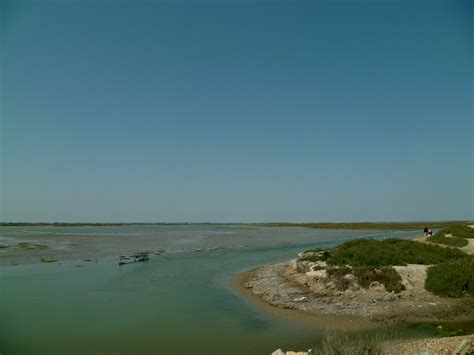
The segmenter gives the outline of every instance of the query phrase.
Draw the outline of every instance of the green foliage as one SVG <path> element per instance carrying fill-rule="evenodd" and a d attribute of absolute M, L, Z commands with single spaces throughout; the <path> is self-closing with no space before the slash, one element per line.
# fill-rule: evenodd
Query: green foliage
<path fill-rule="evenodd" d="M 360 286 L 365 288 L 369 287 L 372 282 L 378 282 L 384 285 L 386 290 L 390 292 L 393 291 L 397 294 L 405 289 L 400 276 L 393 267 L 385 267 L 378 269 L 371 267 L 358 267 L 354 269 L 354 273 Z"/>
<path fill-rule="evenodd" d="M 443 325 L 438 325 L 436 328 L 437 335 L 441 337 L 448 337 L 459 336 L 464 334 L 464 330 L 462 329 L 454 329 L 446 327 L 441 326 Z"/>
<path fill-rule="evenodd" d="M 352 269 L 344 266 L 345 267 L 337 267 L 327 268 L 326 270 L 329 276 L 342 277 L 346 275 L 347 274 L 352 274 Z"/>
<path fill-rule="evenodd" d="M 432 236 L 427 239 L 429 242 L 451 246 L 458 247 L 462 247 L 466 246 L 469 242 L 465 238 L 474 238 L 474 228 L 471 228 L 464 224 L 457 224 L 442 229 Z M 445 237 L 449 234 L 452 237 Z"/>
<path fill-rule="evenodd" d="M 469 296 L 474 298 L 474 257 L 469 257 L 454 261 L 443 263 L 433 266 L 428 269 L 427 276 L 425 283 L 425 288 L 429 291 L 439 296 L 458 297 Z"/>
<path fill-rule="evenodd" d="M 463 238 L 453 237 L 447 237 L 443 234 L 439 234 L 439 232 L 429 238 L 426 240 L 432 243 L 447 245 L 453 247 L 462 247 L 467 246 L 468 242 L 467 240 Z"/>
<path fill-rule="evenodd" d="M 427 244 L 422 244 L 411 240 L 393 239 L 388 239 L 381 241 L 370 239 L 359 239 L 347 242 L 331 250 L 326 261 L 330 265 L 340 265 L 363 266 L 380 267 L 387 266 L 413 264 L 436 264 L 442 262 L 459 259 L 467 257 L 467 254 L 457 249 L 445 248 Z"/>
<path fill-rule="evenodd" d="M 463 238 L 474 238 L 474 228 L 471 228 L 464 224 L 459 224 L 457 225 L 453 225 L 446 228 L 444 228 L 445 232 L 444 234 L 450 234 L 454 236 L 454 237 Z"/>

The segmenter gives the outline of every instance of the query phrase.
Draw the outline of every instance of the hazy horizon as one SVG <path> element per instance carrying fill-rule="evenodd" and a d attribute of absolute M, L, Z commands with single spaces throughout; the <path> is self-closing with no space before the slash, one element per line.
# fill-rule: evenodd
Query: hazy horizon
<path fill-rule="evenodd" d="M 347 1 L 255 2 L 157 1 L 6 1 L 0 3 L 0 221 L 111 223 L 127 221 L 169 221 L 246 223 L 265 222 L 333 222 L 470 220 L 474 219 L 473 104 L 473 1 Z"/>

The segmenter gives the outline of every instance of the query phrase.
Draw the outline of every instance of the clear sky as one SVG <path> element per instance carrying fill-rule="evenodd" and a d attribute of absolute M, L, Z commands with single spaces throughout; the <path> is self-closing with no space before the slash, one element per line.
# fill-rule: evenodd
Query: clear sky
<path fill-rule="evenodd" d="M 387 0 L 367 1 L 174 1 L 2 1 L 1 6 L 1 197 L 0 221 L 207 221 L 211 222 L 282 221 L 357 221 L 451 219 L 473 219 L 473 1 L 391 1 Z"/>

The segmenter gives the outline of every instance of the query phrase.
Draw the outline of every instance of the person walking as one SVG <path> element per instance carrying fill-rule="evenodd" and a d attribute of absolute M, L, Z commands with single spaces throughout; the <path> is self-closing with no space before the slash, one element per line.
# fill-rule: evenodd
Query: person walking
<path fill-rule="evenodd" d="M 432 230 L 430 227 L 428 230 L 428 236 L 430 236 L 431 238 L 432 234 Z"/>
<path fill-rule="evenodd" d="M 424 234 L 424 236 L 428 236 L 428 228 L 426 225 L 423 232 Z"/>

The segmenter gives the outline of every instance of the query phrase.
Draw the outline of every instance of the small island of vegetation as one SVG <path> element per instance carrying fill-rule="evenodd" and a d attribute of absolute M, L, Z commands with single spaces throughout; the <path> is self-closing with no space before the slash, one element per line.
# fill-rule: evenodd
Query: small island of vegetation
<path fill-rule="evenodd" d="M 466 224 L 453 224 L 441 229 L 434 237 L 417 237 L 412 240 L 402 239 L 359 239 L 346 242 L 331 249 L 312 249 L 299 253 L 297 258 L 289 262 L 269 265 L 250 271 L 244 280 L 244 285 L 262 299 L 272 305 L 299 310 L 312 315 L 354 316 L 377 323 L 394 323 L 420 321 L 472 320 L 474 316 L 474 256 L 471 249 L 462 248 L 434 242 L 440 235 L 444 238 L 466 240 L 473 237 L 474 229 Z"/>

